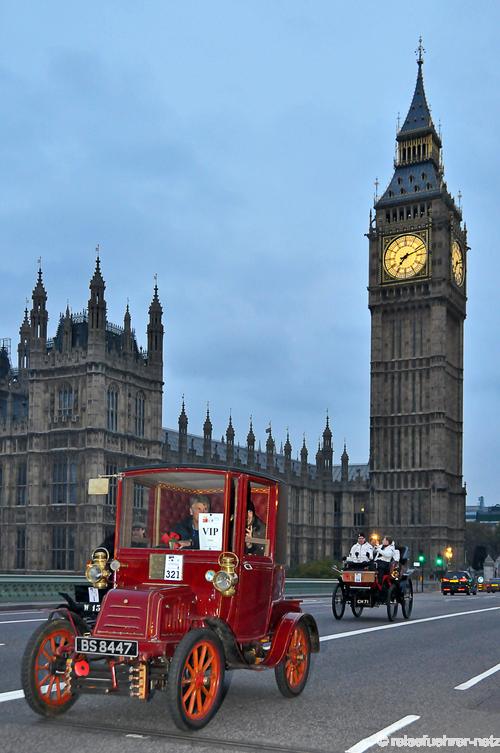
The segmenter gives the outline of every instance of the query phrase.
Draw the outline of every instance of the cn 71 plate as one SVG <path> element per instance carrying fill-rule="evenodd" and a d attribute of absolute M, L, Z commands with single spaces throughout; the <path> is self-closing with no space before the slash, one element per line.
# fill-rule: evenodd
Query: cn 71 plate
<path fill-rule="evenodd" d="M 138 653 L 138 642 L 116 639 L 100 639 L 89 637 L 76 636 L 75 641 L 75 652 L 79 653 L 109 656 L 137 657 Z"/>

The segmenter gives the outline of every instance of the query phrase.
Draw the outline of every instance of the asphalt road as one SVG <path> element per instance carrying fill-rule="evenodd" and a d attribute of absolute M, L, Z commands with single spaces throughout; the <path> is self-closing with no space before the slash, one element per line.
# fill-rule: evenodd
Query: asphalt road
<path fill-rule="evenodd" d="M 214 720 L 199 733 L 183 734 L 171 723 L 163 694 L 157 693 L 149 704 L 126 698 L 83 696 L 65 715 L 52 722 L 35 716 L 23 699 L 19 677 L 21 658 L 27 639 L 44 618 L 42 611 L 0 611 L 0 747 L 3 753 L 35 752 L 116 753 L 183 753 L 271 751 L 278 753 L 335 753 L 344 751 L 383 750 L 372 736 L 389 727 L 388 751 L 397 745 L 397 738 L 410 737 L 487 738 L 492 735 L 500 738 L 500 594 L 445 597 L 438 593 L 416 594 L 412 620 L 388 623 L 384 608 L 369 610 L 356 620 L 347 608 L 343 621 L 334 621 L 328 598 L 307 599 L 303 605 L 317 620 L 322 639 L 320 655 L 315 656 L 308 684 L 300 698 L 284 699 L 277 689 L 273 671 L 253 672 L 235 671 L 228 695 Z M 495 666 L 499 670 L 477 680 Z"/>

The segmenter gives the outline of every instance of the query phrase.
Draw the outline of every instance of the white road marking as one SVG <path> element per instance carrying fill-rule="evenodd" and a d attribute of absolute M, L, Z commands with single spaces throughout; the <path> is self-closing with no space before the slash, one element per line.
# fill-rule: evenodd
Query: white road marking
<path fill-rule="evenodd" d="M 500 670 L 500 664 L 497 664 L 484 672 L 457 686 L 453 689 L 460 690 L 466 690 L 493 674 Z"/>
<path fill-rule="evenodd" d="M 32 619 L 16 620 L 0 621 L 0 624 L 14 624 L 30 622 L 42 622 L 46 621 L 46 618 L 34 618 Z"/>
<path fill-rule="evenodd" d="M 320 637 L 320 642 L 327 641 L 383 630 L 406 627 L 426 622 L 464 616 L 491 611 L 499 610 L 500 607 L 490 607 L 490 608 L 471 610 L 471 611 L 448 614 L 396 623 L 389 624 L 362 629 L 349 631 Z"/>
<path fill-rule="evenodd" d="M 19 614 L 23 615 L 34 614 L 32 613 L 48 614 L 49 610 L 35 609 L 30 610 L 12 611 L 1 611 L 0 609 L 0 614 L 1 616 L 12 615 L 19 615 Z"/>
<path fill-rule="evenodd" d="M 377 744 L 382 740 L 388 737 L 400 729 L 418 720 L 421 716 L 413 715 L 408 715 L 379 731 L 366 738 L 363 739 L 346 750 L 346 753 L 362 753 L 371 747 Z"/>
<path fill-rule="evenodd" d="M 15 690 L 17 691 L 12 691 L 0 693 L 0 703 L 7 701 L 23 698 L 25 693 L 21 690 Z"/>

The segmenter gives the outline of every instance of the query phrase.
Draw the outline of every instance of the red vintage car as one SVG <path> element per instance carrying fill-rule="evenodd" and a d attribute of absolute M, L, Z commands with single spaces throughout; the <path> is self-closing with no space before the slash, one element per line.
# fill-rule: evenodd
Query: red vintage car
<path fill-rule="evenodd" d="M 199 729 L 209 722 L 222 703 L 231 669 L 261 670 L 274 667 L 278 688 L 285 697 L 299 696 L 307 683 L 312 653 L 320 651 L 318 630 L 313 616 L 302 612 L 299 600 L 284 597 L 287 527 L 286 489 L 269 476 L 213 467 L 164 466 L 129 469 L 118 476 L 117 512 L 114 555 L 102 547 L 95 550 L 86 571 L 96 603 L 102 600 L 101 608 L 88 619 L 72 600 L 55 610 L 30 639 L 23 658 L 22 677 L 26 701 L 36 713 L 50 717 L 67 711 L 81 694 L 124 695 L 148 701 L 155 691 L 164 691 L 175 724 L 182 729 Z M 99 589 L 108 591 L 100 600 Z"/>

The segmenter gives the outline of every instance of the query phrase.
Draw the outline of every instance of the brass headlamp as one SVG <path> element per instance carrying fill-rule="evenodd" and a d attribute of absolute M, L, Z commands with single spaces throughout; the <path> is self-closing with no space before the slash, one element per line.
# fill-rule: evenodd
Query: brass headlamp
<path fill-rule="evenodd" d="M 108 551 L 105 547 L 99 547 L 91 553 L 91 559 L 87 564 L 85 572 L 86 579 L 96 588 L 106 588 L 109 584 L 109 579 L 113 572 L 117 570 L 120 566 L 119 562 L 115 560 L 110 561 L 110 555 Z"/>
<path fill-rule="evenodd" d="M 219 591 L 224 596 L 233 596 L 235 593 L 235 587 L 238 581 L 238 576 L 235 570 L 240 561 L 237 555 L 232 552 L 222 552 L 218 558 L 218 562 L 221 568 L 218 572 L 211 571 L 207 571 L 205 578 L 212 582 L 215 589 Z"/>

